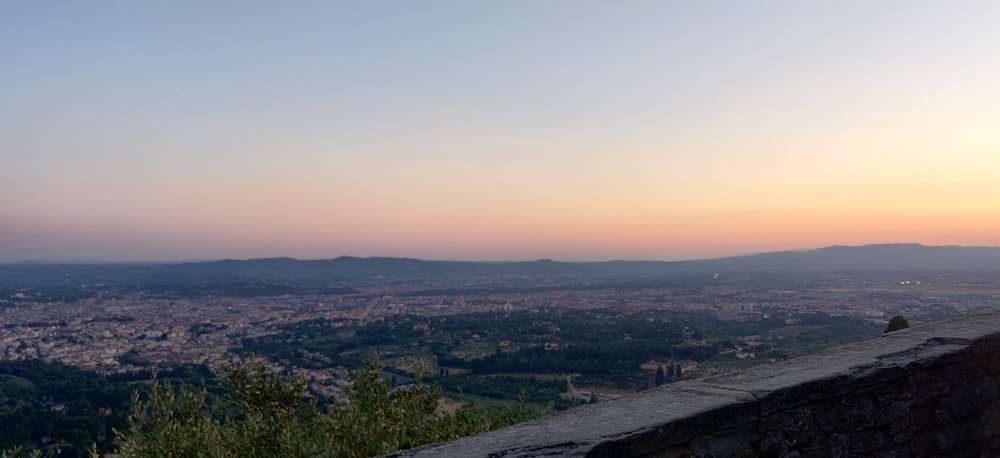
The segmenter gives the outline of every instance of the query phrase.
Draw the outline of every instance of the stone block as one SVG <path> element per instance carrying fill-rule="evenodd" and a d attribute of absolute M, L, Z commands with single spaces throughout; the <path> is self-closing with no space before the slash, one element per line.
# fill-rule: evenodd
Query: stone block
<path fill-rule="evenodd" d="M 757 429 L 756 424 L 749 424 L 730 430 L 725 430 L 695 438 L 690 443 L 690 448 L 694 456 L 713 457 L 724 457 L 735 456 L 739 454 L 746 455 L 749 445 L 755 438 Z"/>

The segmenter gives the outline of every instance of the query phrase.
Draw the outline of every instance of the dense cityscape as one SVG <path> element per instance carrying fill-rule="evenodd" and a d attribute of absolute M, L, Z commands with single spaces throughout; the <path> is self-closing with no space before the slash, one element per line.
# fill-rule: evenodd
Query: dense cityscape
<path fill-rule="evenodd" d="M 858 318 L 883 325 L 893 315 L 905 315 L 911 322 L 919 323 L 996 309 L 1000 286 L 974 276 L 934 274 L 901 275 L 869 272 L 865 274 L 750 276 L 700 278 L 678 286 L 658 286 L 648 278 L 633 286 L 637 279 L 612 279 L 619 287 L 608 286 L 609 279 L 577 278 L 456 279 L 412 282 L 394 280 L 370 281 L 341 287 L 337 294 L 307 293 L 252 297 L 227 297 L 218 293 L 202 297 L 183 297 L 183 290 L 152 291 L 133 288 L 80 285 L 71 298 L 39 288 L 19 288 L 0 300 L 4 310 L 0 332 L 3 360 L 18 360 L 35 358 L 63 363 L 106 374 L 134 372 L 148 368 L 149 364 L 205 364 L 215 367 L 241 348 L 244 341 L 276 333 L 279 326 L 325 319 L 342 326 L 363 326 L 397 316 L 432 317 L 486 313 L 550 310 L 616 310 L 615 316 L 649 312 L 701 312 L 726 321 L 758 321 L 771 315 L 780 315 L 791 325 L 801 316 L 818 314 Z"/>

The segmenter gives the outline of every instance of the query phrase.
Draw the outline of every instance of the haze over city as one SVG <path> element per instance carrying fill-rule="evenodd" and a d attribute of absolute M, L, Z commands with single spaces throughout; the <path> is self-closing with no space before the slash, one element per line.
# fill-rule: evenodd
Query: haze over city
<path fill-rule="evenodd" d="M 311 259 L 349 255 L 484 260 L 692 259 L 843 244 L 914 242 L 932 245 L 1000 246 L 1000 38 L 996 25 L 1000 3 L 991 1 L 701 2 L 214 2 L 3 2 L 0 14 L 0 261 L 47 260 L 161 261 L 282 256 Z"/>

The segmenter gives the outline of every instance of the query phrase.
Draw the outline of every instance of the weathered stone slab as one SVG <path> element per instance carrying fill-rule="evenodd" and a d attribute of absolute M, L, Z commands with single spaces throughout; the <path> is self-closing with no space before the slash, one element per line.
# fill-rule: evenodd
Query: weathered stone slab
<path fill-rule="evenodd" d="M 427 457 L 480 456 L 502 457 L 585 456 L 600 444 L 612 454 L 598 456 L 622 456 L 616 444 L 639 453 L 651 444 L 658 448 L 663 444 L 682 444 L 703 433 L 706 422 L 722 428 L 729 428 L 755 421 L 757 417 L 753 397 L 747 393 L 681 384 L 675 384 L 609 401 L 557 413 L 535 421 L 441 445 L 418 449 L 397 455 Z"/>

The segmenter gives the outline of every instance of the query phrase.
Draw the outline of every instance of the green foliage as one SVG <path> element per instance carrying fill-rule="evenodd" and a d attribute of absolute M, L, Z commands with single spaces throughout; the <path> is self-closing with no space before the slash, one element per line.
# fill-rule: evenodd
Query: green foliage
<path fill-rule="evenodd" d="M 903 317 L 898 315 L 891 318 L 885 331 L 887 333 L 910 327 L 909 326 L 909 322 Z"/>
<path fill-rule="evenodd" d="M 54 458 L 57 454 L 61 454 L 60 450 L 53 451 L 49 451 L 45 453 L 37 449 L 29 448 L 22 446 L 17 446 L 12 448 L 0 450 L 0 458 Z M 92 444 L 87 456 L 90 458 L 97 458 L 100 456 L 97 451 L 96 444 Z"/>
<path fill-rule="evenodd" d="M 692 361 L 704 367 L 730 364 L 737 356 L 724 351 L 736 349 L 739 336 L 759 335 L 767 347 L 752 350 L 756 357 L 739 361 L 743 367 L 818 351 L 832 346 L 877 336 L 884 329 L 859 318 L 830 316 L 824 313 L 794 314 L 796 325 L 785 322 L 792 315 L 778 310 L 767 310 L 760 319 L 720 320 L 714 312 L 647 311 L 626 315 L 615 309 L 560 310 L 544 309 L 501 313 L 473 313 L 434 317 L 395 314 L 373 323 L 353 324 L 348 320 L 313 320 L 277 326 L 274 334 L 244 340 L 243 347 L 232 351 L 250 351 L 290 366 L 313 368 L 361 366 L 364 356 L 376 351 L 395 359 L 427 358 L 436 360 L 445 393 L 455 392 L 458 384 L 470 396 L 512 401 L 524 389 L 530 404 L 544 405 L 554 401 L 557 408 L 569 408 L 579 403 L 561 398 L 565 383 L 553 389 L 547 384 L 522 378 L 510 384 L 499 378 L 511 374 L 534 376 L 580 374 L 591 385 L 632 390 L 646 389 L 651 379 L 640 368 L 647 361 Z M 545 350 L 547 343 L 558 343 L 559 350 Z M 749 350 L 742 342 L 738 347 Z"/>
<path fill-rule="evenodd" d="M 167 382 L 157 382 L 147 398 L 134 397 L 127 430 L 117 433 L 122 457 L 336 457 L 361 457 L 388 453 L 425 444 L 446 441 L 499 428 L 538 417 L 542 413 L 521 403 L 510 405 L 484 404 L 463 406 L 453 413 L 437 412 L 442 390 L 436 385 L 425 385 L 419 373 L 414 384 L 406 387 L 393 387 L 391 380 L 378 379 L 379 368 L 377 362 L 367 362 L 350 376 L 351 386 L 347 391 L 349 403 L 332 409 L 326 414 L 320 412 L 315 401 L 306 400 L 305 378 L 270 372 L 257 360 L 240 360 L 223 369 L 219 378 L 230 396 L 226 403 L 211 403 L 206 390 L 183 383 L 176 387 Z"/>
<path fill-rule="evenodd" d="M 97 374 L 57 363 L 51 363 L 38 360 L 0 362 L 0 449 L 13 450 L 19 446 L 21 451 L 47 447 L 58 447 L 60 458 L 77 458 L 87 456 L 93 444 L 103 453 L 112 449 L 112 428 L 124 427 L 129 395 L 133 388 L 126 383 L 110 381 Z"/>
<path fill-rule="evenodd" d="M 166 381 L 155 381 L 147 400 L 143 401 L 137 392 L 134 396 L 128 418 L 128 430 L 130 435 L 124 438 L 116 431 L 120 445 L 120 453 L 124 456 L 164 457 L 197 456 L 204 448 L 218 444 L 220 431 L 206 410 L 207 390 L 197 389 L 183 382 L 175 391 L 170 382 Z"/>
<path fill-rule="evenodd" d="M 0 458 L 39 458 L 43 456 L 39 450 L 29 449 L 19 446 L 9 449 L 0 450 Z"/>
<path fill-rule="evenodd" d="M 579 401 L 564 399 L 559 396 L 566 390 L 566 383 L 564 379 L 541 380 L 535 377 L 491 376 L 458 376 L 440 378 L 438 383 L 445 392 L 466 394 L 493 399 L 522 399 L 530 404 L 541 405 L 553 404 L 555 408 L 561 410 L 580 405 Z"/>

